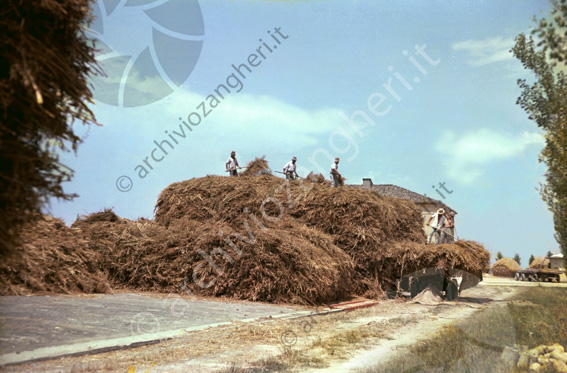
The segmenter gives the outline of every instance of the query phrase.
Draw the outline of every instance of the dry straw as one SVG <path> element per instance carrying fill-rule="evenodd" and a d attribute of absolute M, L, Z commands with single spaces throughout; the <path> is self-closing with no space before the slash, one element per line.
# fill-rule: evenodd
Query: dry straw
<path fill-rule="evenodd" d="M 548 268 L 550 261 L 548 258 L 541 256 L 543 257 L 539 257 L 535 258 L 529 266 L 529 268 L 536 269 L 541 269 Z"/>
<path fill-rule="evenodd" d="M 380 196 L 371 191 L 351 187 L 332 188 L 330 183 L 306 180 L 287 181 L 270 175 L 234 177 L 208 176 L 171 184 L 161 192 L 156 205 L 155 221 L 144 219 L 133 221 L 120 218 L 109 209 L 80 219 L 69 228 L 59 224 L 43 224 L 41 234 L 29 234 L 25 254 L 18 266 L 20 277 L 4 276 L 4 293 L 19 293 L 43 290 L 55 292 L 86 292 L 107 291 L 109 286 L 138 291 L 178 292 L 183 281 L 195 293 L 207 296 L 220 296 L 257 301 L 316 304 L 346 299 L 354 294 L 380 298 L 385 288 L 395 286 L 395 281 L 404 274 L 428 267 L 463 269 L 479 275 L 488 266 L 489 254 L 480 244 L 469 241 L 458 241 L 452 244 L 426 245 L 421 214 L 415 204 L 406 200 Z M 261 157 L 250 164 L 248 169 L 254 174 L 269 168 Z M 56 272 L 52 277 L 34 275 L 33 268 L 50 267 Z M 54 255 L 42 259 L 40 253 L 48 247 Z M 10 272 L 5 265 L 0 265 L 0 274 Z M 56 281 L 67 286 L 55 286 Z"/>
<path fill-rule="evenodd" d="M 515 272 L 522 269 L 520 265 L 514 260 L 510 258 L 502 258 L 495 262 L 492 267 L 492 274 L 496 276 L 505 277 L 509 277 L 513 276 Z"/>

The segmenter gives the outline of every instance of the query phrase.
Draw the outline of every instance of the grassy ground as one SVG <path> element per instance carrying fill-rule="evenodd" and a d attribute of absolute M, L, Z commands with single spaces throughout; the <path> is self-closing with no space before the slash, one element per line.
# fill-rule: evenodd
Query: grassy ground
<path fill-rule="evenodd" d="M 472 317 L 453 325 L 448 326 L 436 337 L 411 347 L 408 353 L 396 357 L 386 363 L 367 370 L 366 373 L 385 372 L 509 372 L 501 358 L 504 346 L 525 345 L 532 348 L 543 344 L 547 345 L 558 343 L 567 347 L 567 289 L 535 287 L 524 289 L 509 302 L 496 305 L 476 314 Z"/>

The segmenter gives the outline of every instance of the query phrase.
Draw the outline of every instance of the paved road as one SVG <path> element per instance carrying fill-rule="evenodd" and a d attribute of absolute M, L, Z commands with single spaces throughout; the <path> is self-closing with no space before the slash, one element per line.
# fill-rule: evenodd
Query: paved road
<path fill-rule="evenodd" d="M 136 294 L 119 294 L 113 295 L 79 296 L 8 296 L 0 297 L 0 365 L 5 357 L 28 351 L 27 355 L 34 357 L 29 352 L 58 346 L 71 345 L 123 337 L 132 337 L 149 334 L 160 334 L 166 331 L 188 329 L 200 326 L 240 320 L 252 319 L 296 313 L 297 309 L 247 302 L 227 302 L 198 300 L 178 297 L 160 297 Z"/>
<path fill-rule="evenodd" d="M 558 283 L 552 282 L 546 282 L 538 281 L 540 282 L 522 281 L 517 281 L 512 278 L 499 277 L 493 276 L 485 276 L 482 282 L 479 283 L 479 285 L 484 286 L 507 286 L 530 287 L 563 287 L 563 288 L 567 287 L 567 282 L 562 282 Z"/>

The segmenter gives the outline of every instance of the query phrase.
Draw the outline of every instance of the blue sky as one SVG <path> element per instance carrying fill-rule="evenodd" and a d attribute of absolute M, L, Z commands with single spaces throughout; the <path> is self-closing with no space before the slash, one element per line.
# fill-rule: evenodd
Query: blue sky
<path fill-rule="evenodd" d="M 350 184 L 360 184 L 363 177 L 371 177 L 375 184 L 395 184 L 443 201 L 458 211 L 457 232 L 460 237 L 480 241 L 494 254 L 501 250 L 507 257 L 519 253 L 525 266 L 530 254 L 541 255 L 559 249 L 553 237 L 552 217 L 535 189 L 546 169 L 536 159 L 544 144 L 542 134 L 515 102 L 519 94 L 516 79 L 531 77 L 508 52 L 519 32 L 529 33 L 533 26 L 532 17 L 548 15 L 549 1 L 201 1 L 202 34 L 194 8 L 185 8 L 175 1 L 105 1 L 100 8 L 105 27 L 99 36 L 116 56 L 138 56 L 149 45 L 146 63 L 158 62 L 157 75 L 152 76 L 122 57 L 114 59 L 133 72 L 124 89 L 124 102 L 141 102 L 158 95 L 150 104 L 132 107 L 112 106 L 97 100 L 91 107 L 102 126 L 76 127 L 85 140 L 76 154 L 62 154 L 63 161 L 76 171 L 73 181 L 66 184 L 64 190 L 81 195 L 72 202 L 51 201 L 50 213 L 70 223 L 79 215 L 112 207 L 122 218 L 152 217 L 158 194 L 170 183 L 211 174 L 224 175 L 224 163 L 233 149 L 242 165 L 264 154 L 274 170 L 281 168 L 293 156 L 297 156 L 301 175 L 311 170 L 327 173 L 333 156 L 341 156 L 340 171 Z M 258 57 L 244 79 L 232 68 L 246 62 L 265 41 L 272 51 L 261 48 L 267 58 Z M 220 84 L 234 86 L 213 108 L 209 97 Z M 132 179 L 132 189 L 124 193 L 116 188 L 117 179 L 123 175 Z M 185 46 L 192 41 L 203 46 L 194 64 Z M 151 159 L 156 143 L 174 139 L 179 143 L 153 153 L 160 162 Z M 165 17 L 147 17 L 156 6 L 165 9 Z M 442 182 L 451 193 L 441 197 L 434 189 Z M 108 81 L 117 84 L 126 80 L 112 76 L 113 67 L 108 67 Z M 152 28 L 169 37 L 152 39 Z M 200 113 L 200 123 L 194 127 L 187 122 L 197 120 L 193 112 Z M 105 16 L 104 9 L 110 5 L 114 10 Z M 183 12 L 193 12 L 184 23 Z M 104 87 L 96 86 L 100 98 Z"/>

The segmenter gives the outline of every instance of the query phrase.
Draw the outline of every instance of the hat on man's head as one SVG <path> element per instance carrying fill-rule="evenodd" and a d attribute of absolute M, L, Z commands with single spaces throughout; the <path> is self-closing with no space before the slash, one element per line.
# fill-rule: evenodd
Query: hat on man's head
<path fill-rule="evenodd" d="M 293 156 L 292 161 L 296 161 L 297 159 L 298 158 L 294 157 Z"/>
<path fill-rule="evenodd" d="M 336 156 L 335 161 L 339 161 L 339 157 L 337 157 Z"/>
<path fill-rule="evenodd" d="M 444 210 L 445 209 L 441 208 L 437 211 L 437 213 L 444 214 Z"/>

